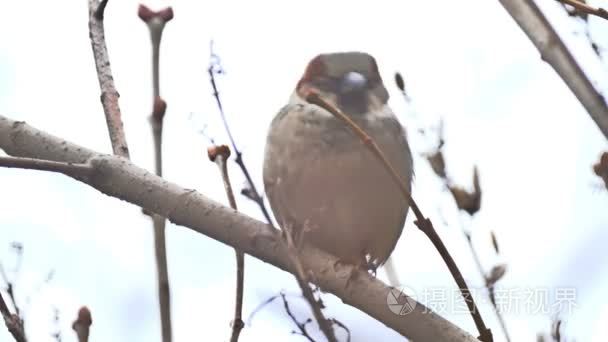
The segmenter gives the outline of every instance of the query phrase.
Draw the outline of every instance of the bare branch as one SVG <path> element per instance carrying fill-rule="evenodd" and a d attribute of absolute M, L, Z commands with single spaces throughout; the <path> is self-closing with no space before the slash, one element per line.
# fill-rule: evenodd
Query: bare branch
<path fill-rule="evenodd" d="M 153 62 L 152 60 L 153 72 L 153 98 L 155 99 L 160 96 L 159 65 L 159 52 L 162 35 L 165 26 L 174 16 L 172 8 L 170 6 L 159 11 L 153 11 L 144 5 L 140 5 L 138 11 L 138 16 L 145 22 L 148 27 L 152 44 Z"/>
<path fill-rule="evenodd" d="M 495 283 L 502 275 L 495 280 L 493 284 L 489 281 L 491 276 L 486 275 L 482 265 L 477 251 L 474 246 L 471 238 L 470 233 L 465 232 L 464 227 L 461 228 L 466 238 L 467 244 L 475 262 L 477 268 L 481 276 L 488 291 L 488 295 L 491 303 L 500 325 L 504 335 L 507 342 L 511 341 L 510 335 L 506 325 L 506 323 L 502 314 L 500 311 L 495 299 L 494 292 L 494 287 Z M 493 245 L 497 247 L 497 244 Z M 493 238 L 495 236 L 492 234 Z"/>
<path fill-rule="evenodd" d="M 8 275 L 7 275 L 3 264 L 0 262 L 0 275 L 6 284 L 6 291 L 10 299 L 16 314 L 21 319 L 21 311 L 16 299 L 15 294 L 15 287 L 14 285 L 15 279 L 9 279 Z M 17 261 L 15 269 L 16 273 L 19 273 L 23 254 L 22 249 L 23 251 L 22 245 L 15 242 L 12 244 L 17 257 Z"/>
<path fill-rule="evenodd" d="M 309 334 L 306 326 L 313 321 L 310 319 L 308 319 L 303 322 L 299 321 L 292 312 L 286 297 L 285 293 L 281 292 L 280 295 L 282 299 L 285 311 L 294 323 L 298 328 L 299 332 L 292 331 L 292 333 L 298 334 L 306 338 L 308 341 L 313 342 L 315 341 Z"/>
<path fill-rule="evenodd" d="M 172 338 L 170 295 L 170 286 L 168 273 L 165 230 L 166 222 L 165 217 L 156 214 L 152 215 L 154 234 L 155 257 L 157 268 L 157 281 L 159 301 L 159 307 L 161 320 L 162 342 L 170 342 Z"/>
<path fill-rule="evenodd" d="M 259 193 L 242 158 L 242 153 L 238 148 L 230 130 L 220 97 L 215 78 L 215 74 L 223 72 L 219 63 L 219 57 L 212 52 L 211 57 L 212 61 L 208 68 L 208 73 L 210 78 L 210 82 L 213 90 L 213 95 L 216 101 L 224 127 L 228 135 L 233 150 L 235 154 L 235 161 L 240 168 L 247 181 L 250 188 L 243 192 L 243 194 L 247 194 L 247 197 L 251 199 L 258 204 L 259 207 L 267 222 L 272 225 L 272 221 L 263 199 Z"/>
<path fill-rule="evenodd" d="M 451 184 L 447 175 L 445 160 L 443 154 L 443 148 L 445 141 L 443 134 L 443 122 L 440 121 L 438 136 L 438 143 L 435 151 L 425 157 L 426 158 L 434 172 L 439 178 L 444 185 L 450 192 L 457 208 L 466 212 L 472 217 L 481 207 L 481 189 L 477 167 L 474 168 L 473 177 L 473 192 L 469 192 L 457 186 Z M 503 317 L 499 310 L 494 297 L 494 283 L 490 283 L 489 279 L 484 270 L 477 252 L 472 242 L 471 233 L 466 230 L 462 223 L 460 227 L 481 277 L 484 281 L 486 287 L 492 304 L 504 334 L 507 342 L 511 341 L 510 336 Z M 492 231 L 492 240 L 494 248 L 498 254 L 498 245 L 494 234 Z M 496 281 L 501 278 L 497 276 Z"/>
<path fill-rule="evenodd" d="M 27 342 L 24 331 L 23 326 L 23 322 L 17 314 L 11 314 L 2 295 L 0 291 L 0 313 L 3 317 L 7 328 L 13 337 L 17 342 Z"/>
<path fill-rule="evenodd" d="M 602 8 L 596 8 L 589 5 L 583 2 L 575 0 L 557 0 L 563 3 L 571 6 L 584 13 L 585 13 L 597 16 L 608 20 L 608 11 Z"/>
<path fill-rule="evenodd" d="M 236 248 L 235 250 L 236 262 L 236 283 L 235 306 L 234 318 L 231 323 L 232 331 L 230 342 L 237 342 L 241 331 L 244 327 L 244 323 L 242 319 L 243 294 L 244 288 L 244 254 Z M 208 149 L 208 156 L 210 160 L 216 163 L 221 173 L 226 194 L 231 208 L 237 210 L 236 200 L 233 192 L 227 168 L 227 160 L 230 155 L 230 151 L 229 147 L 225 145 L 215 146 Z"/>
<path fill-rule="evenodd" d="M 338 326 L 344 330 L 346 332 L 347 336 L 346 342 L 350 342 L 351 340 L 351 333 L 349 329 L 342 323 L 339 321 L 335 319 L 331 319 L 332 323 Z"/>
<path fill-rule="evenodd" d="M 155 169 L 157 175 L 162 177 L 162 136 L 163 126 L 167 105 L 160 95 L 159 66 L 160 45 L 165 24 L 173 18 L 173 11 L 171 6 L 159 11 L 153 11 L 141 4 L 138 10 L 138 15 L 146 24 L 149 30 L 152 46 L 152 64 L 153 68 L 152 72 L 153 86 L 153 109 L 149 120 L 152 130 L 154 143 Z M 170 342 L 172 339 L 170 287 L 168 272 L 165 231 L 166 227 L 166 218 L 160 215 L 152 215 L 154 232 L 155 256 L 157 265 L 159 306 L 161 319 L 162 342 Z"/>
<path fill-rule="evenodd" d="M 0 148 L 10 155 L 66 162 L 91 162 L 94 175 L 81 181 L 110 196 L 116 197 L 141 207 L 148 211 L 167 217 L 176 224 L 189 228 L 293 274 L 295 272 L 280 232 L 265 224 L 213 201 L 194 190 L 183 188 L 157 176 L 123 158 L 98 153 L 46 133 L 22 122 L 16 122 L 0 115 Z M 314 281 L 323 291 L 333 293 L 345 303 L 361 310 L 404 336 L 414 340 L 441 341 L 477 341 L 472 336 L 416 301 L 413 310 L 406 315 L 396 315 L 389 308 L 386 301 L 391 289 L 379 280 L 349 265 L 340 264 L 337 258 L 310 246 L 302 246 L 300 256 L 305 268 L 315 273 Z M 348 274 L 358 273 L 349 280 Z M 146 195 L 142 196 L 141 189 L 146 189 Z"/>
<path fill-rule="evenodd" d="M 259 312 L 267 305 L 271 303 L 281 295 L 279 294 L 270 297 L 258 305 L 250 314 L 247 320 L 247 325 L 251 325 L 253 319 L 255 315 Z"/>
<path fill-rule="evenodd" d="M 604 136 L 608 139 L 608 109 L 604 98 L 594 87 L 543 14 L 532 0 L 500 0 L 501 3 L 533 43 L 539 51 L 543 60 L 551 65 L 585 108 Z"/>
<path fill-rule="evenodd" d="M 105 40 L 105 36 L 103 20 L 103 15 L 107 4 L 107 0 L 88 0 L 89 8 L 89 31 L 91 42 L 101 93 L 101 100 L 105 115 L 112 147 L 114 154 L 129 158 L 129 151 L 123 126 L 120 109 L 118 102 L 119 94 L 115 87 Z"/>
<path fill-rule="evenodd" d="M 78 164 L 50 161 L 30 158 L 8 157 L 4 157 L 0 156 L 0 167 L 15 168 L 27 169 L 45 171 L 56 172 L 73 177 L 87 177 L 91 171 L 91 166 L 84 164 Z"/>

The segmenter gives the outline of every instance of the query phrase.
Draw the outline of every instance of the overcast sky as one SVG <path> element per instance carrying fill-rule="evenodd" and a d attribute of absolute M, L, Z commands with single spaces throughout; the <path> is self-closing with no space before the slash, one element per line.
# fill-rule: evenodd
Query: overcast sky
<path fill-rule="evenodd" d="M 164 141 L 164 177 L 226 204 L 217 167 L 206 159 L 207 136 L 225 144 L 226 140 L 206 74 L 211 39 L 227 73 L 219 79 L 220 91 L 233 133 L 259 188 L 264 142 L 269 121 L 287 101 L 307 62 L 319 52 L 359 50 L 374 54 L 391 97 L 390 103 L 408 131 L 412 148 L 417 154 L 427 152 L 432 143 L 416 134 L 417 129 L 444 120 L 448 171 L 453 181 L 469 187 L 474 164 L 479 168 L 483 194 L 481 211 L 471 220 L 458 214 L 452 201 L 423 158 L 415 158 L 414 195 L 425 214 L 431 217 L 470 284 L 476 289 L 483 285 L 462 235 L 461 224 L 470 228 L 485 269 L 504 262 L 509 268 L 498 289 L 506 302 L 505 316 L 513 341 L 534 341 L 537 332 L 548 331 L 553 314 L 540 312 L 565 293 L 574 294 L 574 310 L 564 315 L 566 335 L 581 341 L 605 341 L 608 306 L 605 242 L 608 238 L 608 194 L 590 168 L 608 144 L 579 103 L 497 1 L 309 1 L 303 2 L 273 1 L 146 1 L 151 8 L 173 5 L 175 19 L 166 26 L 161 52 L 161 94 L 168 104 Z M 65 342 L 77 340 L 69 327 L 80 305 L 87 305 L 93 313 L 92 341 L 160 341 L 151 222 L 136 207 L 100 193 L 67 177 L 41 172 L 0 168 L 0 259 L 13 278 L 14 255 L 9 246 L 14 240 L 24 244 L 24 260 L 16 283 L 18 300 L 26 311 L 27 331 L 32 341 L 51 341 L 53 308 L 60 311 L 60 328 Z M 88 34 L 86 0 L 76 1 L 17 1 L 0 3 L 0 113 L 94 150 L 111 153 Z M 227 340 L 234 299 L 234 250 L 182 227 L 168 225 L 167 232 L 175 341 Z M 147 119 L 151 108 L 150 46 L 147 29 L 136 15 L 138 2 L 109 0 L 105 21 L 107 42 L 133 163 L 153 169 L 152 140 Z M 443 263 L 426 239 L 409 219 L 394 255 L 401 281 L 433 308 L 442 297 L 427 298 L 429 290 L 445 292 L 448 309 L 437 311 L 470 333 L 477 334 L 469 315 L 449 308 L 456 289 Z M 247 257 L 244 315 L 248 316 L 260 303 L 284 289 L 291 297 L 292 306 L 302 319 L 311 316 L 291 275 Z M 544 1 L 541 7 L 600 90 L 608 90 L 606 68 L 589 47 L 581 23 L 567 17 L 555 1 Z M 353 341 L 400 340 L 399 335 L 332 296 L 324 294 L 328 315 L 339 319 L 351 329 Z M 301 341 L 278 301 L 259 311 L 240 336 L 243 342 L 276 339 Z M 483 315 L 498 342 L 504 338 L 482 290 L 476 291 Z M 393 72 L 401 70 L 413 102 L 407 105 L 393 84 Z M 597 42 L 607 41 L 608 22 L 591 18 L 591 33 Z M 256 206 L 239 196 L 239 208 L 253 217 L 262 218 Z M 496 232 L 502 255 L 492 253 L 489 230 Z M 232 163 L 230 173 L 237 188 L 244 184 L 238 170 Z M 41 285 L 50 270 L 55 270 L 51 283 Z M 529 298 L 547 293 L 550 300 Z M 0 340 L 11 340 L 2 328 Z"/>

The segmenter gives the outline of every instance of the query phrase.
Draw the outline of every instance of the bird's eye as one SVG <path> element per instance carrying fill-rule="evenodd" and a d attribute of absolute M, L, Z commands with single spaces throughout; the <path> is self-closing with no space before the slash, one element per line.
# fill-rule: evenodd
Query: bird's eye
<path fill-rule="evenodd" d="M 356 89 L 354 88 L 360 88 L 364 87 L 367 81 L 367 77 L 362 74 L 358 72 L 352 71 L 347 73 L 343 76 L 342 82 L 344 87 Z"/>

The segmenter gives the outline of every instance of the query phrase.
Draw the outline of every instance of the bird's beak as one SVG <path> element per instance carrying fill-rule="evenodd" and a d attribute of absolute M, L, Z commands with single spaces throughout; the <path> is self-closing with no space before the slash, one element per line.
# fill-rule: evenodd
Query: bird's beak
<path fill-rule="evenodd" d="M 352 71 L 345 74 L 342 79 L 341 86 L 341 90 L 343 94 L 355 92 L 358 92 L 366 88 L 367 83 L 367 79 L 362 73 Z"/>

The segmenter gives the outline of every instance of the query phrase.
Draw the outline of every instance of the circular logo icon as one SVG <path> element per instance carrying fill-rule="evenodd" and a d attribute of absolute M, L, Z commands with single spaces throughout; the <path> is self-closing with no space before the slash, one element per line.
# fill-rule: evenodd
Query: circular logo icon
<path fill-rule="evenodd" d="M 388 308 L 394 313 L 398 315 L 405 315 L 411 313 L 414 309 L 417 303 L 415 299 L 415 294 L 413 290 L 409 288 L 404 286 L 394 287 L 388 292 L 386 300 Z"/>

